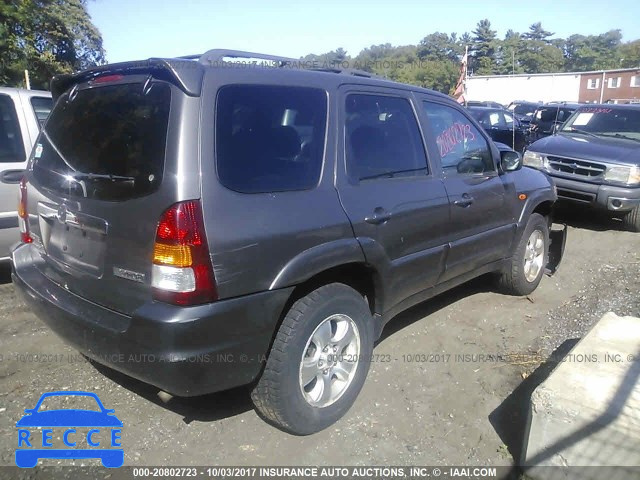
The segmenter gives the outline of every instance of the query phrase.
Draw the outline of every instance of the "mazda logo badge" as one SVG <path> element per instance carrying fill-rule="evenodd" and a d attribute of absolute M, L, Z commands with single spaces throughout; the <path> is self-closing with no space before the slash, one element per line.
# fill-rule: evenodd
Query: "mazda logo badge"
<path fill-rule="evenodd" d="M 65 223 L 67 216 L 67 210 L 65 205 L 61 204 L 58 209 L 57 214 L 58 219 L 61 223 Z"/>

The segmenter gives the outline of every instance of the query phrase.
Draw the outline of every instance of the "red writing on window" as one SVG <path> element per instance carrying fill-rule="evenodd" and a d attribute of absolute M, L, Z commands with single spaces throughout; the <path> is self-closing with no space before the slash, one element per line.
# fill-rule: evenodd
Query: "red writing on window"
<path fill-rule="evenodd" d="M 441 157 L 445 157 L 449 153 L 454 150 L 456 146 L 468 140 L 471 141 L 475 140 L 475 136 L 471 129 L 471 124 L 464 124 L 460 122 L 455 122 L 452 126 L 445 130 L 437 137 L 436 141 L 439 148 Z"/>

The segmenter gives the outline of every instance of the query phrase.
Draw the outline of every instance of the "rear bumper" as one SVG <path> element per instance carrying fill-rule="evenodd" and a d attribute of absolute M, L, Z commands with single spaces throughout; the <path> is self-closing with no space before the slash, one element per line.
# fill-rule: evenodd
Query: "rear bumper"
<path fill-rule="evenodd" d="M 20 232 L 18 226 L 18 216 L 12 217 L 0 217 L 0 262 L 9 260 L 11 247 L 19 241 L 20 237 Z"/>
<path fill-rule="evenodd" d="M 261 370 L 280 316 L 293 288 L 264 292 L 193 307 L 179 307 L 151 301 L 143 305 L 129 317 L 95 304 L 72 293 L 53 282 L 39 271 L 40 256 L 31 245 L 21 245 L 12 251 L 12 278 L 16 288 L 34 313 L 67 343 L 95 361 L 173 394 L 181 396 L 194 396 L 223 390 L 250 383 L 256 379 Z"/>
<path fill-rule="evenodd" d="M 553 180 L 557 187 L 559 199 L 578 203 L 613 212 L 619 212 L 623 213 L 631 210 L 636 206 L 640 204 L 640 188 L 629 188 L 610 185 L 600 185 L 568 179 L 562 177 L 552 176 Z"/>

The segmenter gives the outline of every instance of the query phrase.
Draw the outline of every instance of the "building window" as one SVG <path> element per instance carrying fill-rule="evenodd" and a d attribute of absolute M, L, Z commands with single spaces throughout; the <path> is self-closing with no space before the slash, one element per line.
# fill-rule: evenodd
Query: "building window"
<path fill-rule="evenodd" d="M 640 87 L 640 76 L 635 75 L 637 76 L 631 76 L 630 86 L 633 87 Z"/>
<path fill-rule="evenodd" d="M 599 78 L 590 78 L 592 79 L 588 79 L 587 85 L 587 89 L 597 89 L 599 86 Z"/>
<path fill-rule="evenodd" d="M 612 78 L 612 77 L 608 79 L 608 88 L 612 89 L 617 88 L 619 88 L 621 83 L 621 77 Z"/>

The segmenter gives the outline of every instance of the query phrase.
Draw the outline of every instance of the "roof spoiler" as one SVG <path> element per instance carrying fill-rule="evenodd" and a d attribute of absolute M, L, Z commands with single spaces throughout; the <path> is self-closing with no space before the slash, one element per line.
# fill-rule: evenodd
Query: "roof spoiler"
<path fill-rule="evenodd" d="M 177 86 L 189 96 L 199 96 L 201 92 L 204 69 L 202 65 L 189 59 L 171 59 L 151 58 L 147 60 L 117 63 L 96 67 L 73 74 L 63 74 L 54 76 L 51 81 L 50 87 L 54 103 L 66 91 L 73 85 L 91 80 L 99 76 L 118 73 L 134 74 L 152 73 L 161 78 L 165 78 Z"/>

